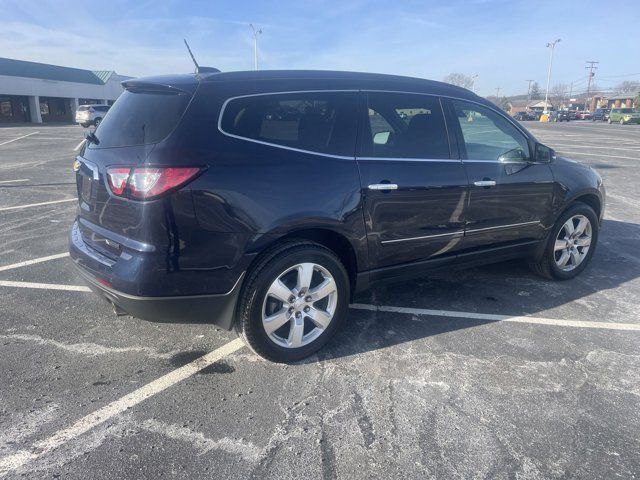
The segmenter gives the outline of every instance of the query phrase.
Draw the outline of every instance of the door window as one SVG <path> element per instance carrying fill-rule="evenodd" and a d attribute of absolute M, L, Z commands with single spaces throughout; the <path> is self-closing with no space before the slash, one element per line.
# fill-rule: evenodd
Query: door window
<path fill-rule="evenodd" d="M 414 94 L 380 93 L 368 93 L 368 112 L 362 146 L 362 156 L 396 158 L 449 159 L 450 155 L 448 138 L 442 109 L 438 97 Z"/>
<path fill-rule="evenodd" d="M 526 138 L 515 126 L 502 116 L 488 108 L 462 101 L 454 100 L 453 104 L 455 113 L 461 130 L 467 159 L 474 160 L 517 161 L 523 161 L 530 158 L 529 146 Z"/>
<path fill-rule="evenodd" d="M 355 147 L 357 97 L 355 92 L 299 92 L 301 93 L 259 95 L 232 99 L 226 106 L 221 118 L 221 128 L 223 132 L 248 139 L 308 151 L 345 156 L 353 156 Z"/>

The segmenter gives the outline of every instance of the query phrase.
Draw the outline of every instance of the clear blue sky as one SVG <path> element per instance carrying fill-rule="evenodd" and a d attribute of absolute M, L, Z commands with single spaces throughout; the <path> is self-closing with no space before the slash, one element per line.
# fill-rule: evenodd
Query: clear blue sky
<path fill-rule="evenodd" d="M 200 63 L 227 71 L 251 69 L 253 65 L 252 37 L 247 23 L 252 22 L 263 29 L 259 51 L 261 67 L 266 69 L 301 68 L 351 70 L 402 74 L 440 80 L 451 71 L 478 75 L 477 87 L 480 94 L 491 95 L 499 85 L 507 95 L 526 92 L 526 79 L 535 79 L 544 89 L 548 62 L 547 42 L 559 37 L 563 39 L 556 49 L 552 84 L 577 80 L 576 90 L 586 87 L 585 60 L 600 60 L 596 80 L 601 87 L 611 88 L 629 74 L 628 80 L 640 80 L 640 0 L 516 0 L 372 1 L 351 0 L 215 1 L 84 1 L 0 0 L 0 56 L 92 69 L 113 69 L 120 73 L 134 76 L 192 71 L 192 66 L 182 43 L 183 36 L 188 39 Z"/>

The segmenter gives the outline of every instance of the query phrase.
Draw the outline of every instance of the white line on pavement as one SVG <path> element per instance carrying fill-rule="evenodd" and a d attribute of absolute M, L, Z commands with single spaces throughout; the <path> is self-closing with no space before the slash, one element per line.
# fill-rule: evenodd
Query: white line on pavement
<path fill-rule="evenodd" d="M 190 377 L 219 360 L 233 353 L 243 347 L 244 343 L 238 338 L 171 372 L 87 415 L 69 427 L 59 431 L 48 438 L 34 443 L 30 450 L 21 450 L 16 453 L 0 459 L 0 476 L 4 476 L 10 472 L 43 455 L 48 453 L 129 409 L 139 404 L 145 400 Z"/>
<path fill-rule="evenodd" d="M 46 205 L 62 203 L 67 202 L 77 201 L 77 199 L 73 198 L 72 199 L 54 200 L 56 201 L 43 202 L 31 204 L 21 205 L 17 206 L 7 207 L 0 208 L 0 211 L 6 211 L 20 209 L 33 207 Z"/>
<path fill-rule="evenodd" d="M 88 292 L 92 291 L 88 287 L 84 286 L 54 284 L 37 283 L 31 282 L 12 281 L 0 280 L 0 287 L 32 288 L 33 289 L 58 290 L 71 291 Z"/>
<path fill-rule="evenodd" d="M 456 311 L 425 309 L 389 306 L 381 306 L 353 303 L 348 308 L 364 310 L 431 316 L 447 317 L 499 322 L 522 323 L 582 328 L 640 331 L 640 324 L 613 322 L 584 321 L 555 319 L 527 316 L 515 316 Z M 88 287 L 82 286 L 9 281 L 0 281 L 0 286 L 11 287 L 89 292 L 91 291 Z"/>
<path fill-rule="evenodd" d="M 623 151 L 632 152 L 638 152 L 640 155 L 640 149 L 604 146 L 586 145 L 577 145 L 568 143 L 558 142 L 556 141 L 552 143 L 555 145 L 563 145 L 568 148 L 591 149 L 617 150 Z"/>
<path fill-rule="evenodd" d="M 34 132 L 6 141 L 2 143 L 0 143 L 0 146 L 8 144 L 21 139 L 34 135 L 40 133 L 39 130 L 38 132 Z"/>
<path fill-rule="evenodd" d="M 513 316 L 454 311 L 411 308 L 387 306 L 379 306 L 364 304 L 351 304 L 350 308 L 365 310 L 428 316 L 449 317 L 487 321 L 537 324 L 544 325 L 583 328 L 640 331 L 640 324 L 608 322 L 582 321 L 554 319 L 524 316 Z"/>
<path fill-rule="evenodd" d="M 29 181 L 29 179 L 18 179 L 14 180 L 8 180 L 0 181 L 0 184 L 11 183 L 16 183 Z"/>
<path fill-rule="evenodd" d="M 66 257 L 69 255 L 66 251 L 65 253 L 56 254 L 48 256 L 38 258 L 4 266 L 0 266 L 0 272 L 13 269 L 31 265 L 48 261 Z"/>
<path fill-rule="evenodd" d="M 608 155 L 597 153 L 588 153 L 572 151 L 561 149 L 559 149 L 560 152 L 565 154 L 574 155 L 593 156 L 605 158 L 618 158 L 635 160 L 639 160 L 640 155 L 635 157 L 615 155 Z"/>

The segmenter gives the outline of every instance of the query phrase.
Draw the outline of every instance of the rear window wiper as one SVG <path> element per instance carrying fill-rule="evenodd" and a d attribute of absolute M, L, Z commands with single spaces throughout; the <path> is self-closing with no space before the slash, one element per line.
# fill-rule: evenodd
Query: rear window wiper
<path fill-rule="evenodd" d="M 85 136 L 86 140 L 90 143 L 94 143 L 95 145 L 99 145 L 100 142 L 98 138 L 93 131 L 90 131 L 85 134 Z"/>

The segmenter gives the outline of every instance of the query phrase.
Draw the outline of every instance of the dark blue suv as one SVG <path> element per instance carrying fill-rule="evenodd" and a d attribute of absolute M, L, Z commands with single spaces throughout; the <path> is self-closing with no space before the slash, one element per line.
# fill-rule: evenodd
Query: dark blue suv
<path fill-rule="evenodd" d="M 549 278 L 568 279 L 583 271 L 593 254 L 604 209 L 604 190 L 600 176 L 591 168 L 559 157 L 491 103 L 465 89 L 433 81 L 385 75 L 310 71 L 266 71 L 182 75 L 126 80 L 125 90 L 75 160 L 79 206 L 70 241 L 70 255 L 93 290 L 112 304 L 116 312 L 156 321 L 208 321 L 238 332 L 255 352 L 274 361 L 296 361 L 316 351 L 328 341 L 345 317 L 353 295 L 378 281 L 405 280 L 433 269 L 476 265 L 515 258 L 526 258 L 537 272 Z"/>

